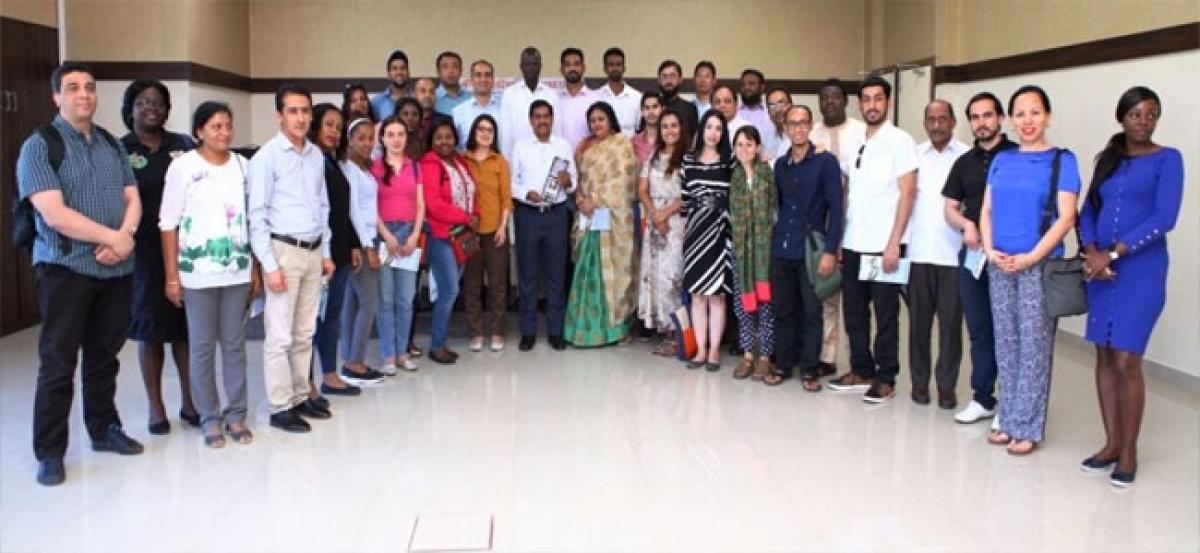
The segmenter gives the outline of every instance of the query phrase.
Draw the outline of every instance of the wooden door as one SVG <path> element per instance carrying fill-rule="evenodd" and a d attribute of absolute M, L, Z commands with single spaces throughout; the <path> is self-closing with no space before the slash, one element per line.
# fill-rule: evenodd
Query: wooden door
<path fill-rule="evenodd" d="M 58 64 L 57 29 L 0 16 L 0 207 L 0 319 L 0 335 L 5 335 L 39 323 L 36 299 L 36 285 L 28 255 L 13 248 L 11 239 L 12 223 L 12 200 L 16 182 L 15 174 L 17 157 L 22 143 L 37 127 L 51 121 L 57 111 L 51 98 L 50 74 Z"/>

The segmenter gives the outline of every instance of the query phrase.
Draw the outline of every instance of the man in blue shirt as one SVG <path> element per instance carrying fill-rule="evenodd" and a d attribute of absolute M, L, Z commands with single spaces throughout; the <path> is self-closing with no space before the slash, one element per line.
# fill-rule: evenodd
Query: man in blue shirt
<path fill-rule="evenodd" d="M 778 373 L 764 377 L 764 382 L 773 385 L 791 377 L 794 366 L 799 365 L 805 391 L 816 392 L 822 388 L 818 380 L 819 357 L 822 341 L 822 300 L 816 296 L 806 268 L 806 242 L 811 231 L 823 234 L 826 238 L 817 273 L 824 278 L 832 274 L 836 266 L 843 225 L 843 198 L 840 169 L 836 157 L 827 152 L 818 152 L 808 137 L 813 124 L 811 109 L 802 105 L 789 108 L 785 115 L 784 124 L 792 148 L 775 162 L 774 170 L 778 196 L 778 219 L 773 229 L 771 283 L 776 309 L 776 364 Z"/>
<path fill-rule="evenodd" d="M 285 83 L 276 93 L 275 100 L 280 132 L 258 150 L 246 167 L 249 190 L 248 212 L 251 248 L 261 264 L 267 290 L 264 312 L 265 337 L 263 346 L 264 376 L 272 426 L 291 432 L 306 432 L 311 429 L 302 416 L 327 420 L 332 415 L 326 404 L 309 399 L 312 348 L 324 278 L 332 274 L 334 267 L 330 251 L 329 204 L 325 180 L 325 158 L 318 148 L 306 138 L 312 115 L 311 95 L 305 88 Z"/>
<path fill-rule="evenodd" d="M 17 164 L 18 195 L 36 209 L 36 237 L 32 253 L 37 282 L 38 302 L 43 321 L 39 339 L 40 363 L 34 402 L 33 445 L 39 464 L 37 482 L 52 487 L 65 481 L 64 455 L 68 444 L 68 421 L 74 389 L 73 379 L 80 348 L 84 420 L 94 450 L 129 455 L 141 454 L 144 447 L 124 434 L 114 401 L 119 364 L 117 356 L 124 344 L 130 315 L 133 238 L 142 212 L 136 182 L 123 147 L 105 130 L 92 123 L 97 103 L 96 80 L 88 67 L 68 63 L 57 68 L 51 75 L 53 98 L 60 111 L 47 130 L 35 133 L 22 144 Z M 51 162 L 49 135 L 55 137 L 60 157 Z"/>
<path fill-rule="evenodd" d="M 500 120 L 500 98 L 493 92 L 494 80 L 494 69 L 492 64 L 486 60 L 477 60 L 471 66 L 471 77 L 473 93 L 468 100 L 460 104 L 453 110 L 452 115 L 460 140 L 459 148 L 464 149 L 470 134 L 471 127 L 480 114 L 488 114 L 498 121 Z"/>
<path fill-rule="evenodd" d="M 411 95 L 408 88 L 409 74 L 409 63 L 407 55 L 401 50 L 394 50 L 389 57 L 386 66 L 388 85 L 383 91 L 371 99 L 371 108 L 377 122 L 394 115 L 396 104 L 400 98 Z"/>
<path fill-rule="evenodd" d="M 440 53 L 436 60 L 436 66 L 439 83 L 436 92 L 435 112 L 449 116 L 457 106 L 468 100 L 470 96 L 461 86 L 460 82 L 462 70 L 462 58 L 452 50 Z"/>

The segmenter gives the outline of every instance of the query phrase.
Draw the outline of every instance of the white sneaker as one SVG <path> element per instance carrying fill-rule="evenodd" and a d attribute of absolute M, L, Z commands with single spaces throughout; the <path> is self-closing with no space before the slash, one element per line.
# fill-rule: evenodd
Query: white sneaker
<path fill-rule="evenodd" d="M 405 358 L 400 361 L 398 368 L 408 372 L 415 372 L 418 370 L 418 366 L 415 362 L 408 358 Z"/>
<path fill-rule="evenodd" d="M 397 366 L 393 363 L 386 363 L 377 369 L 377 371 L 387 376 L 394 376 L 398 373 Z"/>
<path fill-rule="evenodd" d="M 474 337 L 470 342 L 468 349 L 473 352 L 478 352 L 483 350 L 484 344 L 483 336 Z"/>
<path fill-rule="evenodd" d="M 954 418 L 959 423 L 968 424 L 976 422 L 984 418 L 993 417 L 995 414 L 995 409 L 987 409 L 977 402 L 972 399 L 967 406 L 956 414 Z"/>

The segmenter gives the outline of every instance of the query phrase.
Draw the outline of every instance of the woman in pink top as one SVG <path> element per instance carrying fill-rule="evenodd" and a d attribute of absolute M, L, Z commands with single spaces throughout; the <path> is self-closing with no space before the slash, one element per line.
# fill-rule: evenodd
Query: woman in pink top
<path fill-rule="evenodd" d="M 660 93 L 651 91 L 643 94 L 640 105 L 641 118 L 636 127 L 636 134 L 631 140 L 636 157 L 640 168 L 644 166 L 656 150 L 658 127 L 658 122 L 663 110 L 663 106 Z"/>
<path fill-rule="evenodd" d="M 400 259 L 414 255 L 419 256 L 418 245 L 425 214 L 424 198 L 417 162 L 405 153 L 409 134 L 408 125 L 394 117 L 389 117 L 380 124 L 380 140 L 385 154 L 373 163 L 372 172 L 378 182 L 378 225 L 379 241 L 387 246 L 380 274 L 381 306 L 377 316 L 379 334 L 380 352 L 385 359 L 380 371 L 393 376 L 400 369 L 414 372 L 418 367 L 408 356 L 410 332 L 413 321 L 413 300 L 416 288 L 417 273 L 415 268 L 401 267 Z"/>
<path fill-rule="evenodd" d="M 442 364 L 453 364 L 457 359 L 458 355 L 446 347 L 449 322 L 454 302 L 459 292 L 460 265 L 451 243 L 451 236 L 460 228 L 469 225 L 473 231 L 478 225 L 477 187 L 464 158 L 455 150 L 460 138 L 451 119 L 441 118 L 434 122 L 429 135 L 427 153 L 421 158 L 420 165 L 425 202 L 428 207 L 428 224 L 430 236 L 427 242 L 429 267 L 437 288 L 437 297 L 434 301 L 429 359 Z"/>

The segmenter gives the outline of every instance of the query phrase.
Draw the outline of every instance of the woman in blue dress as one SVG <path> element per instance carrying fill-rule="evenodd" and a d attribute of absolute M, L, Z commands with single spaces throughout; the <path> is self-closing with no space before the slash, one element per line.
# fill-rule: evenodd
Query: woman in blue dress
<path fill-rule="evenodd" d="M 1137 465 L 1136 446 L 1146 394 L 1140 366 L 1151 332 L 1165 304 L 1168 252 L 1165 235 L 1175 226 L 1182 200 L 1183 164 L 1179 150 L 1154 144 L 1152 137 L 1162 108 L 1158 97 L 1152 90 L 1141 86 L 1129 89 L 1120 97 L 1115 114 L 1124 131 L 1114 135 L 1097 159 L 1095 171 L 1080 217 L 1080 233 L 1086 253 L 1089 308 L 1086 339 L 1097 346 L 1096 379 L 1106 442 L 1099 451 L 1081 463 L 1084 471 L 1103 471 L 1114 465 L 1109 481 L 1119 488 L 1133 483 Z"/>

